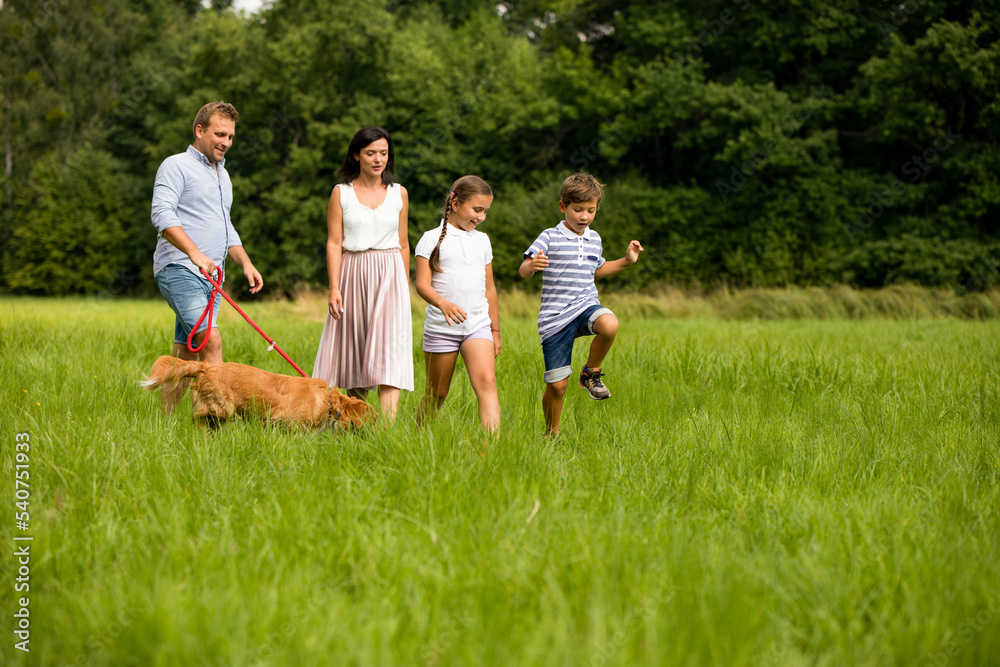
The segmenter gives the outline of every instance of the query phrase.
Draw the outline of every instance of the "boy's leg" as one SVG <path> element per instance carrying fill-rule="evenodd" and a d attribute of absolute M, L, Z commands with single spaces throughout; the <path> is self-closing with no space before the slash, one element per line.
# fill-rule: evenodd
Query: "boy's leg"
<path fill-rule="evenodd" d="M 546 426 L 546 435 L 558 435 L 560 427 L 561 415 L 563 404 L 563 399 L 569 384 L 569 378 L 546 384 L 546 388 L 543 394 L 542 400 Z"/>
<path fill-rule="evenodd" d="M 547 338 L 542 344 L 545 367 L 544 379 L 546 386 L 542 399 L 546 428 L 546 435 L 555 435 L 559 434 L 564 395 L 569 385 L 569 377 L 573 374 L 572 363 L 572 353 L 575 340 L 579 335 L 589 334 L 587 313 L 582 313 L 577 319 L 567 324 L 563 329 Z"/>
<path fill-rule="evenodd" d="M 587 366 L 592 369 L 599 369 L 604 359 L 613 345 L 619 326 L 618 318 L 612 313 L 607 312 L 597 318 L 592 325 L 595 336 L 591 344 L 588 356 Z"/>
<path fill-rule="evenodd" d="M 477 396 L 479 417 L 484 430 L 492 434 L 497 434 L 499 429 L 500 415 L 495 370 L 495 362 L 493 341 L 480 338 L 466 340 L 460 348 L 469 376 L 471 384 Z"/>
<path fill-rule="evenodd" d="M 418 423 L 422 422 L 426 417 L 436 412 L 443 404 L 449 391 L 459 351 L 442 353 L 424 352 L 426 375 L 426 382 L 425 393 L 418 410 Z"/>
<path fill-rule="evenodd" d="M 610 390 L 603 384 L 601 366 L 615 339 L 618 329 L 618 319 L 608 308 L 598 307 L 590 314 L 590 318 L 586 326 L 586 335 L 593 334 L 595 337 L 591 344 L 587 361 L 580 373 L 579 385 L 587 391 L 591 399 L 602 400 L 610 397 Z"/>

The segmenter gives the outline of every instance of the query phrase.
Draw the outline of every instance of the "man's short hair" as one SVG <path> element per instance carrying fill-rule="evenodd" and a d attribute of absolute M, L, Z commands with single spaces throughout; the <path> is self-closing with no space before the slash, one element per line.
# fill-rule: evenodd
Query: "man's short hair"
<path fill-rule="evenodd" d="M 599 183 L 591 174 L 579 172 L 568 177 L 563 183 L 560 192 L 560 199 L 565 205 L 589 201 L 596 199 L 599 204 L 603 197 L 603 184 Z"/>
<path fill-rule="evenodd" d="M 198 112 L 194 120 L 192 129 L 195 134 L 198 124 L 207 129 L 212 115 L 219 114 L 226 118 L 231 119 L 234 123 L 238 121 L 239 115 L 237 111 L 233 105 L 222 101 L 205 104 Z"/>

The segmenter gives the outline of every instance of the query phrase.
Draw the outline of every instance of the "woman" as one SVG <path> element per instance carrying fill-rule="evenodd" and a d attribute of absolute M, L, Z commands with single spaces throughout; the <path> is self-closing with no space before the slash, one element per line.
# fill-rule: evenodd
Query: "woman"
<path fill-rule="evenodd" d="M 413 391 L 412 329 L 408 283 L 409 249 L 407 234 L 408 195 L 406 189 L 393 182 L 394 151 L 390 135 L 381 127 L 365 127 L 357 132 L 350 143 L 344 163 L 336 173 L 341 183 L 334 188 L 329 202 L 327 253 L 329 284 L 328 313 L 312 375 L 346 391 L 353 397 L 364 398 L 368 390 L 377 387 L 383 413 L 391 420 L 395 419 L 401 390 Z"/>

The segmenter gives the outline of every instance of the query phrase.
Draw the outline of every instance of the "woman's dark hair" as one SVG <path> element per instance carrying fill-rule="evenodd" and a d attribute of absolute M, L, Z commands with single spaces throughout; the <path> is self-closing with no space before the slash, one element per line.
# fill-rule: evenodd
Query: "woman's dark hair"
<path fill-rule="evenodd" d="M 341 183 L 346 184 L 352 183 L 360 174 L 360 164 L 356 157 L 366 146 L 380 139 L 385 139 L 388 144 L 388 158 L 381 175 L 383 185 L 387 187 L 394 182 L 393 172 L 394 166 L 394 149 L 392 140 L 389 134 L 385 129 L 375 126 L 369 126 L 361 129 L 356 133 L 350 142 L 345 160 L 336 175 Z"/>

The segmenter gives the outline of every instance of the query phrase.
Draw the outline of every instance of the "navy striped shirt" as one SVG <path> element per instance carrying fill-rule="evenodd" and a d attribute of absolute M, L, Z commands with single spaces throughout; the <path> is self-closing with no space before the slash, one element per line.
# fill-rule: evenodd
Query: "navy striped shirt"
<path fill-rule="evenodd" d="M 590 228 L 586 229 L 583 235 L 578 235 L 567 227 L 562 221 L 558 226 L 544 230 L 524 254 L 524 258 L 530 258 L 540 253 L 546 254 L 550 265 L 542 271 L 541 303 L 538 319 L 538 330 L 542 341 L 560 331 L 590 306 L 599 304 L 593 273 L 606 262 L 602 255 L 602 244 L 600 236 Z"/>

